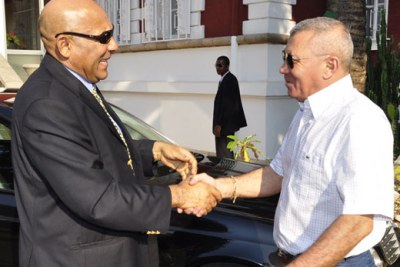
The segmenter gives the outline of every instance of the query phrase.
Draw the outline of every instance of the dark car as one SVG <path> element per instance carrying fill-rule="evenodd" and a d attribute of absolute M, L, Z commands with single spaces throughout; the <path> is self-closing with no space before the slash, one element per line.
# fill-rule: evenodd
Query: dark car
<path fill-rule="evenodd" d="M 159 236 L 160 266 L 170 267 L 181 266 L 224 267 L 257 266 L 273 266 L 269 260 L 270 254 L 277 250 L 272 238 L 273 221 L 278 195 L 269 198 L 239 199 L 233 204 L 231 200 L 223 200 L 213 211 L 203 218 L 198 218 L 172 211 L 171 224 L 168 233 Z M 12 108 L 6 105 L 0 105 L 0 267 L 18 266 L 18 233 L 19 223 L 13 189 L 13 173 L 11 162 L 10 139 L 11 139 L 10 124 Z M 199 172 L 205 172 L 216 178 L 223 176 L 238 175 L 262 167 L 262 164 L 250 163 L 226 159 L 222 159 L 199 153 L 193 153 L 198 161 Z M 150 139 L 168 142 L 172 141 L 142 121 L 117 107 L 113 106 L 134 139 Z M 154 167 L 154 177 L 149 179 L 147 183 L 158 184 L 177 184 L 180 180 L 179 174 L 160 164 Z M 377 262 L 381 260 L 376 257 Z"/>

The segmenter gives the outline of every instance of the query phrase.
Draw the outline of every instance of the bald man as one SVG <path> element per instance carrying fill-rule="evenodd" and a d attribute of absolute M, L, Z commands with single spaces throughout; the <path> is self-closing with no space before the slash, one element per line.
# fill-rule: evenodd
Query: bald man
<path fill-rule="evenodd" d="M 213 187 L 204 183 L 194 186 L 189 185 L 185 178 L 197 172 L 197 162 L 190 152 L 177 146 L 148 140 L 132 141 L 123 124 L 107 103 L 95 86 L 97 82 L 106 78 L 109 59 L 118 46 L 113 37 L 114 27 L 101 7 L 93 0 L 52 0 L 44 7 L 39 20 L 41 37 L 47 52 L 38 70 L 28 79 L 19 92 L 14 105 L 13 120 L 12 154 L 15 173 L 15 191 L 20 223 L 20 266 L 41 267 L 63 266 L 108 267 L 158 266 L 158 251 L 155 234 L 167 232 L 170 221 L 171 208 L 201 216 L 210 211 L 221 198 L 220 192 Z M 158 160 L 178 171 L 184 179 L 180 184 L 168 186 L 150 186 L 144 184 L 145 177 L 152 175 L 153 162 Z"/>

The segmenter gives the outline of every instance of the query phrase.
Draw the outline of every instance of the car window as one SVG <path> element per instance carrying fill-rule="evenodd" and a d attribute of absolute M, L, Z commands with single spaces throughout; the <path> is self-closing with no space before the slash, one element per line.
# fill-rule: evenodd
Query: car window
<path fill-rule="evenodd" d="M 11 133 L 11 129 L 0 120 L 0 160 L 2 164 L 0 166 L 0 189 L 12 190 L 13 188 L 13 182 L 12 178 L 13 174 L 11 164 L 11 151 L 10 147 Z"/>
<path fill-rule="evenodd" d="M 5 124 L 0 116 L 0 185 L 0 190 L 13 190 L 13 173 L 11 161 L 11 147 L 10 143 L 11 137 L 11 130 L 8 124 Z M 172 140 L 166 137 L 155 129 L 147 124 L 136 117 L 121 109 L 115 106 L 112 106 L 114 110 L 120 118 L 125 125 L 129 133 L 134 140 L 140 140 L 145 139 L 156 140 L 165 142 L 174 143 Z M 10 118 L 11 116 L 11 110 L 7 109 L 6 111 L 5 109 L 1 111 L 6 115 L 7 111 Z M 159 175 L 165 175 L 164 173 Z M 4 120 L 9 122 L 9 120 Z"/>
<path fill-rule="evenodd" d="M 133 115 L 125 111 L 118 107 L 111 105 L 113 109 L 124 124 L 129 132 L 133 140 L 140 140 L 144 139 L 155 140 L 161 141 L 169 143 L 176 143 L 165 136 L 152 127 Z"/>
<path fill-rule="evenodd" d="M 5 125 L 0 123 L 0 140 L 9 140 L 7 141 L 11 140 L 11 132 L 9 128 Z"/>

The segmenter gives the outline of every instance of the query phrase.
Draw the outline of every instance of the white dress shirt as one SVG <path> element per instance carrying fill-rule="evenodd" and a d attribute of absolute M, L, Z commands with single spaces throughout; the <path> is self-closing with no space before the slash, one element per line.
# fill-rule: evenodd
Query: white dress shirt
<path fill-rule="evenodd" d="M 393 137 L 390 125 L 383 111 L 365 96 L 353 88 L 350 74 L 330 86 L 312 95 L 300 106 L 289 128 L 282 145 L 271 163 L 273 170 L 283 177 L 282 189 L 275 217 L 274 239 L 278 247 L 294 255 L 302 253 L 308 249 L 331 224 L 341 215 L 351 215 L 374 214 L 374 228 L 371 234 L 364 238 L 346 257 L 359 254 L 369 249 L 379 242 L 385 232 L 385 220 L 393 217 L 394 202 L 393 195 Z M 306 118 L 302 118 L 304 112 Z"/>

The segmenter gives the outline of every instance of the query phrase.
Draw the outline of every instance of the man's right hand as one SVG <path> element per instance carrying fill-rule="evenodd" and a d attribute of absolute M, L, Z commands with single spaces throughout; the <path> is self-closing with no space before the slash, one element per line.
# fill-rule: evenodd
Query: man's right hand
<path fill-rule="evenodd" d="M 188 180 L 184 180 L 176 185 L 171 185 L 170 187 L 172 198 L 172 207 L 177 208 L 180 213 L 183 211 L 188 214 L 193 214 L 199 217 L 204 216 L 212 210 L 222 198 L 221 193 L 214 187 L 210 185 L 203 182 L 199 182 L 194 185 L 190 185 Z"/>
<path fill-rule="evenodd" d="M 216 125 L 213 130 L 213 135 L 214 133 L 215 137 L 221 137 L 221 129 L 222 129 L 221 125 Z"/>

